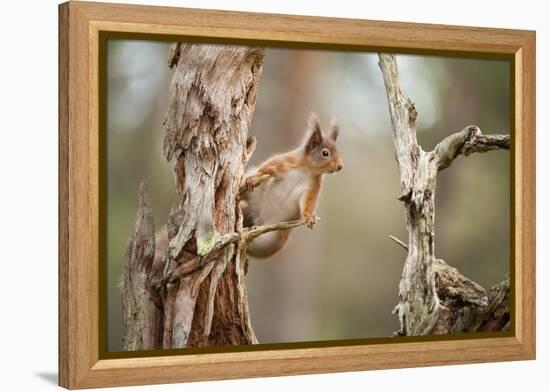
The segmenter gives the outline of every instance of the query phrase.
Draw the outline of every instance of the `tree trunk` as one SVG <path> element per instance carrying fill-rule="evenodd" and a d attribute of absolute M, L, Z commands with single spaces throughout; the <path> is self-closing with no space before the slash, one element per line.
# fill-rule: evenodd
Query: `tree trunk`
<path fill-rule="evenodd" d="M 247 146 L 248 132 L 256 100 L 265 49 L 249 47 L 181 44 L 176 44 L 171 47 L 169 66 L 176 66 L 171 86 L 169 107 L 164 123 L 166 129 L 164 153 L 174 172 L 177 200 L 166 225 L 169 243 L 165 253 L 155 257 L 155 238 L 146 185 L 142 184 L 139 196 L 137 219 L 133 234 L 129 241 L 124 272 L 123 300 L 124 322 L 123 326 L 124 350 L 253 344 L 257 342 L 250 323 L 244 277 L 244 257 L 239 257 L 247 242 L 241 234 L 242 220 L 238 206 L 239 191 L 245 167 L 250 156 Z"/>
<path fill-rule="evenodd" d="M 436 259 L 434 252 L 435 232 L 434 228 L 436 179 L 439 171 L 449 167 L 457 156 L 499 149 L 510 149 L 510 135 L 483 135 L 477 126 L 470 126 L 444 139 L 430 152 L 423 151 L 416 138 L 416 124 L 417 112 L 412 101 L 404 97 L 400 87 L 398 68 L 394 54 L 380 54 L 379 59 L 388 98 L 390 115 L 393 129 L 394 150 L 399 168 L 402 194 L 398 197 L 404 204 L 409 237 L 408 244 L 393 238 L 408 251 L 399 286 L 399 303 L 395 309 L 401 325 L 398 335 L 421 335 L 458 333 L 478 331 L 496 331 L 508 328 L 510 319 L 509 306 L 509 278 L 490 289 L 488 294 L 484 288 L 460 274 L 457 269 L 447 265 L 442 259 Z"/>

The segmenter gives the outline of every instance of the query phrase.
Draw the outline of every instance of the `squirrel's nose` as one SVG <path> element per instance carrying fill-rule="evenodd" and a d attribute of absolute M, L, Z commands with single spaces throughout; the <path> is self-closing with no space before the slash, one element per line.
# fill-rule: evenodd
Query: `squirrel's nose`
<path fill-rule="evenodd" d="M 337 170 L 337 171 L 341 171 L 343 167 L 343 165 L 341 162 L 339 165 L 338 163 Z"/>

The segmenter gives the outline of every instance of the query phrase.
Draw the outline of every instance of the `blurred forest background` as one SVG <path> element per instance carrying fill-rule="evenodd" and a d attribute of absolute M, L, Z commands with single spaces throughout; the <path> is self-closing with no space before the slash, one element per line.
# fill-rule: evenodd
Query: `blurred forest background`
<path fill-rule="evenodd" d="M 394 156 L 386 95 L 376 53 L 361 53 L 270 48 L 267 52 L 251 132 L 258 139 L 258 147 L 250 164 L 258 164 L 273 154 L 294 148 L 302 139 L 308 114 L 315 110 L 326 130 L 331 117 L 336 118 L 341 128 L 338 146 L 344 162 L 344 171 L 326 178 L 317 212 L 321 219 L 312 232 L 303 227 L 296 229 L 285 249 L 271 259 L 251 262 L 247 278 L 252 323 L 260 343 L 347 339 L 391 336 L 398 327 L 397 317 L 390 312 L 398 301 L 397 292 L 406 252 L 387 237 L 389 233 L 407 242 L 404 211 L 397 197 L 400 191 L 397 165 Z M 172 173 L 162 153 L 164 130 L 162 123 L 168 105 L 169 87 L 173 71 L 167 67 L 169 43 L 148 41 L 110 40 L 108 44 L 107 181 L 107 249 L 108 351 L 121 351 L 121 295 L 119 285 L 126 243 L 135 219 L 138 185 L 142 179 L 148 179 L 155 223 L 157 227 L 165 223 L 175 192 Z M 509 269 L 509 152 L 499 151 L 458 159 L 438 176 L 436 199 L 436 255 L 486 288 L 502 280 Z M 419 112 L 418 137 L 424 150 L 431 150 L 442 138 L 475 123 L 486 133 L 508 133 L 510 127 L 509 62 L 503 61 L 405 55 L 397 55 L 404 93 L 415 101 Z"/>

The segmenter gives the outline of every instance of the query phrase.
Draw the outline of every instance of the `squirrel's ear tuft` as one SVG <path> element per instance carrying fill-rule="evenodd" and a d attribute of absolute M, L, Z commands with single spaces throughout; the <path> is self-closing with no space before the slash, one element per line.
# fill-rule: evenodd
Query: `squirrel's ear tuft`
<path fill-rule="evenodd" d="M 306 151 L 310 151 L 314 149 L 322 143 L 323 138 L 318 118 L 315 113 L 312 112 L 309 117 L 308 122 L 308 137 L 306 143 Z"/>
<path fill-rule="evenodd" d="M 335 120 L 334 119 L 331 121 L 330 138 L 334 141 L 336 141 L 338 137 L 339 133 L 340 130 L 338 125 L 337 125 Z"/>

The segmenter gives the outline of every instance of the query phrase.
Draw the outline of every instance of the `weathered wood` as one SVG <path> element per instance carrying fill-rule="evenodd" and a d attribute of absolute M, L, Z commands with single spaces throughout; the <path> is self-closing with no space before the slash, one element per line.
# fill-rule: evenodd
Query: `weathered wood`
<path fill-rule="evenodd" d="M 166 130 L 164 153 L 174 172 L 178 197 L 179 226 L 170 241 L 165 258 L 164 277 L 180 266 L 193 262 L 196 256 L 203 257 L 210 253 L 220 236 L 242 229 L 238 224 L 238 197 L 241 181 L 248 158 L 246 143 L 261 74 L 264 49 L 249 47 L 182 44 L 174 47 L 170 56 L 172 63 L 177 57 L 177 64 L 171 85 L 170 104 L 164 123 Z M 246 289 L 240 271 L 235 265 L 234 248 L 231 244 L 212 260 L 184 277 L 176 283 L 172 308 L 165 307 L 165 312 L 171 312 L 171 347 L 250 344 L 256 342 L 248 317 L 247 302 L 240 300 Z"/>
<path fill-rule="evenodd" d="M 122 308 L 123 312 L 123 350 L 147 350 L 154 349 L 158 331 L 155 326 L 158 320 L 156 307 L 152 299 L 152 295 L 149 289 L 149 282 L 155 249 L 155 231 L 151 208 L 149 200 L 147 183 L 143 182 L 139 189 L 137 214 L 133 232 L 128 241 L 123 272 Z"/>
<path fill-rule="evenodd" d="M 510 315 L 510 289 L 509 276 L 504 280 L 490 288 L 488 295 L 488 304 L 483 315 L 481 322 L 477 327 L 477 331 L 488 331 L 509 330 L 511 322 Z"/>
<path fill-rule="evenodd" d="M 127 320 L 124 327 L 124 336 L 129 342 L 124 344 L 125 351 L 154 346 L 169 348 L 250 344 L 257 342 L 250 323 L 243 267 L 247 244 L 246 237 L 241 235 L 242 223 L 238 201 L 244 169 L 252 153 L 255 140 L 247 138 L 260 79 L 265 48 L 186 44 L 178 43 L 171 46 L 168 64 L 176 67 L 170 90 L 170 105 L 163 123 L 166 129 L 164 153 L 173 170 L 178 198 L 165 227 L 160 230 L 156 240 L 167 244 L 165 252 L 155 254 L 155 242 L 150 210 L 143 187 L 140 191 L 138 216 L 129 248 L 130 255 L 126 262 L 128 278 L 124 280 L 125 301 L 137 295 L 130 295 L 138 277 L 140 303 L 135 305 L 124 304 Z M 146 341 L 135 342 L 135 332 L 129 322 L 136 313 L 143 317 L 137 324 L 148 324 L 147 335 L 154 329 L 157 335 L 150 335 Z M 133 247 L 144 245 L 147 251 L 143 255 L 135 256 L 139 251 Z M 146 264 L 147 268 L 138 268 L 142 264 Z M 136 305 L 144 307 L 136 311 Z"/>
<path fill-rule="evenodd" d="M 484 288 L 460 274 L 458 270 L 435 258 L 435 198 L 437 172 L 450 166 L 453 160 L 460 155 L 467 156 L 471 153 L 510 148 L 510 135 L 483 135 L 477 126 L 470 126 L 442 140 L 433 151 L 425 152 L 417 142 L 416 131 L 416 121 L 418 114 L 412 101 L 404 96 L 400 86 L 398 66 L 394 55 L 380 53 L 379 62 L 386 89 L 393 132 L 394 149 L 400 173 L 401 191 L 399 198 L 404 203 L 409 240 L 407 245 L 395 237 L 390 237 L 407 250 L 408 254 L 405 262 L 399 287 L 399 302 L 394 311 L 398 315 L 401 327 L 397 334 L 405 335 L 447 334 L 483 330 L 496 331 L 506 326 L 505 320 L 509 319 L 508 291 L 509 287 L 507 280 L 493 288 L 488 296 Z"/>
<path fill-rule="evenodd" d="M 468 156 L 472 153 L 476 152 L 481 153 L 498 149 L 510 149 L 510 135 L 483 135 L 480 129 L 476 126 L 468 126 L 461 131 L 447 137 L 438 144 L 432 153 L 435 157 L 438 170 L 442 170 L 450 166 L 452 162 L 460 155 Z"/>

